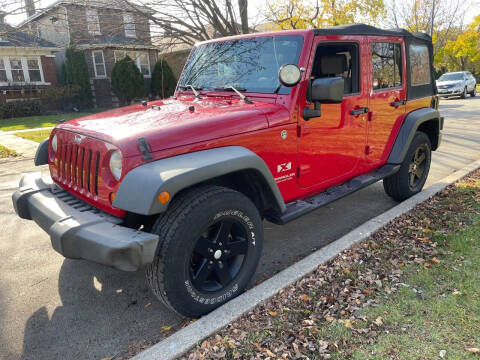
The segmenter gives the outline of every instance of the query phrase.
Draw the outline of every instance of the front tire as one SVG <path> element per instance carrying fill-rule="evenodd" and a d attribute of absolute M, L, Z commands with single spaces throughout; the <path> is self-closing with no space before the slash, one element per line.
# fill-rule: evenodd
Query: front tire
<path fill-rule="evenodd" d="M 463 92 L 460 97 L 462 98 L 460 99 L 465 99 L 467 96 L 467 88 L 465 87 L 463 91 Z"/>
<path fill-rule="evenodd" d="M 416 132 L 411 144 L 401 165 L 399 171 L 383 180 L 384 190 L 389 196 L 398 201 L 402 201 L 414 195 L 422 190 L 429 172 L 431 160 L 431 143 L 428 136 L 422 132 Z"/>
<path fill-rule="evenodd" d="M 158 219 L 152 228 L 152 232 L 160 235 L 160 241 L 154 261 L 146 268 L 147 281 L 156 296 L 164 303 L 179 314 L 190 317 L 199 317 L 209 312 L 243 292 L 254 274 L 260 258 L 263 244 L 263 228 L 260 215 L 254 204 L 245 196 L 237 191 L 217 186 L 205 186 L 192 189 L 180 195 L 170 206 L 169 210 Z"/>

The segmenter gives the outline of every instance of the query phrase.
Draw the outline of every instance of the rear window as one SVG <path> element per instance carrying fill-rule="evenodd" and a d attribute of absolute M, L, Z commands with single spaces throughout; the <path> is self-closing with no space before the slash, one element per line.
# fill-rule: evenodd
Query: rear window
<path fill-rule="evenodd" d="M 411 86 L 416 86 L 430 84 L 431 80 L 430 75 L 430 65 L 429 54 L 428 49 L 426 45 L 411 44 L 409 47 L 409 54 L 411 77 Z"/>

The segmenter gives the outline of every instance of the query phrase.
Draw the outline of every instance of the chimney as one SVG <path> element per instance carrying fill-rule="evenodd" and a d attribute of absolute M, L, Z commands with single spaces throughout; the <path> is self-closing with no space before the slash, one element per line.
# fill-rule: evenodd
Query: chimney
<path fill-rule="evenodd" d="M 25 7 L 27 15 L 27 17 L 30 17 L 34 15 L 36 10 L 35 9 L 35 5 L 34 0 L 25 0 Z"/>

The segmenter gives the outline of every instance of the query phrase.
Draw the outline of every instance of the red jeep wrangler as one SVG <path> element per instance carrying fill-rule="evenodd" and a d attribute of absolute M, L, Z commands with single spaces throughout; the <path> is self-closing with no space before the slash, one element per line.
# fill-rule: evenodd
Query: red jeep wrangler
<path fill-rule="evenodd" d="M 49 139 L 40 144 L 35 159 L 35 165 L 49 164 L 51 179 L 42 179 L 40 174 L 25 176 L 13 198 L 14 207 L 20 217 L 33 220 L 50 235 L 53 248 L 66 257 L 86 259 L 127 271 L 134 271 L 146 267 L 147 280 L 157 297 L 180 314 L 195 317 L 207 313 L 242 292 L 254 273 L 261 255 L 263 237 L 262 220 L 285 224 L 322 206 L 382 179 L 387 194 L 400 201 L 421 191 L 429 171 L 432 150 L 438 149 L 443 121 L 437 110 L 438 103 L 432 65 L 432 44 L 429 35 L 410 33 L 404 30 L 384 30 L 365 25 L 357 24 L 330 28 L 253 34 L 219 39 L 198 44 L 193 48 L 172 98 L 129 106 L 62 123 L 53 130 Z"/>

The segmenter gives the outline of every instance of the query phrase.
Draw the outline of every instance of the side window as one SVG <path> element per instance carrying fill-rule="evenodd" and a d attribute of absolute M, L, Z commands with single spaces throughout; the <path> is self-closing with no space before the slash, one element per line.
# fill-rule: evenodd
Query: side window
<path fill-rule="evenodd" d="M 402 86 L 402 65 L 401 44 L 397 43 L 381 42 L 372 44 L 372 66 L 373 82 L 372 86 L 374 90 L 397 87 Z"/>
<path fill-rule="evenodd" d="M 411 44 L 409 47 L 409 56 L 411 76 L 411 86 L 415 86 L 426 85 L 430 84 L 431 80 L 430 67 L 430 62 L 428 49 L 426 45 Z"/>
<path fill-rule="evenodd" d="M 344 90 L 344 94 L 351 94 L 360 92 L 359 73 L 359 54 L 358 45 L 355 43 L 323 43 L 317 47 L 313 64 L 310 78 L 313 79 L 325 77 L 343 77 L 345 82 Z"/>

